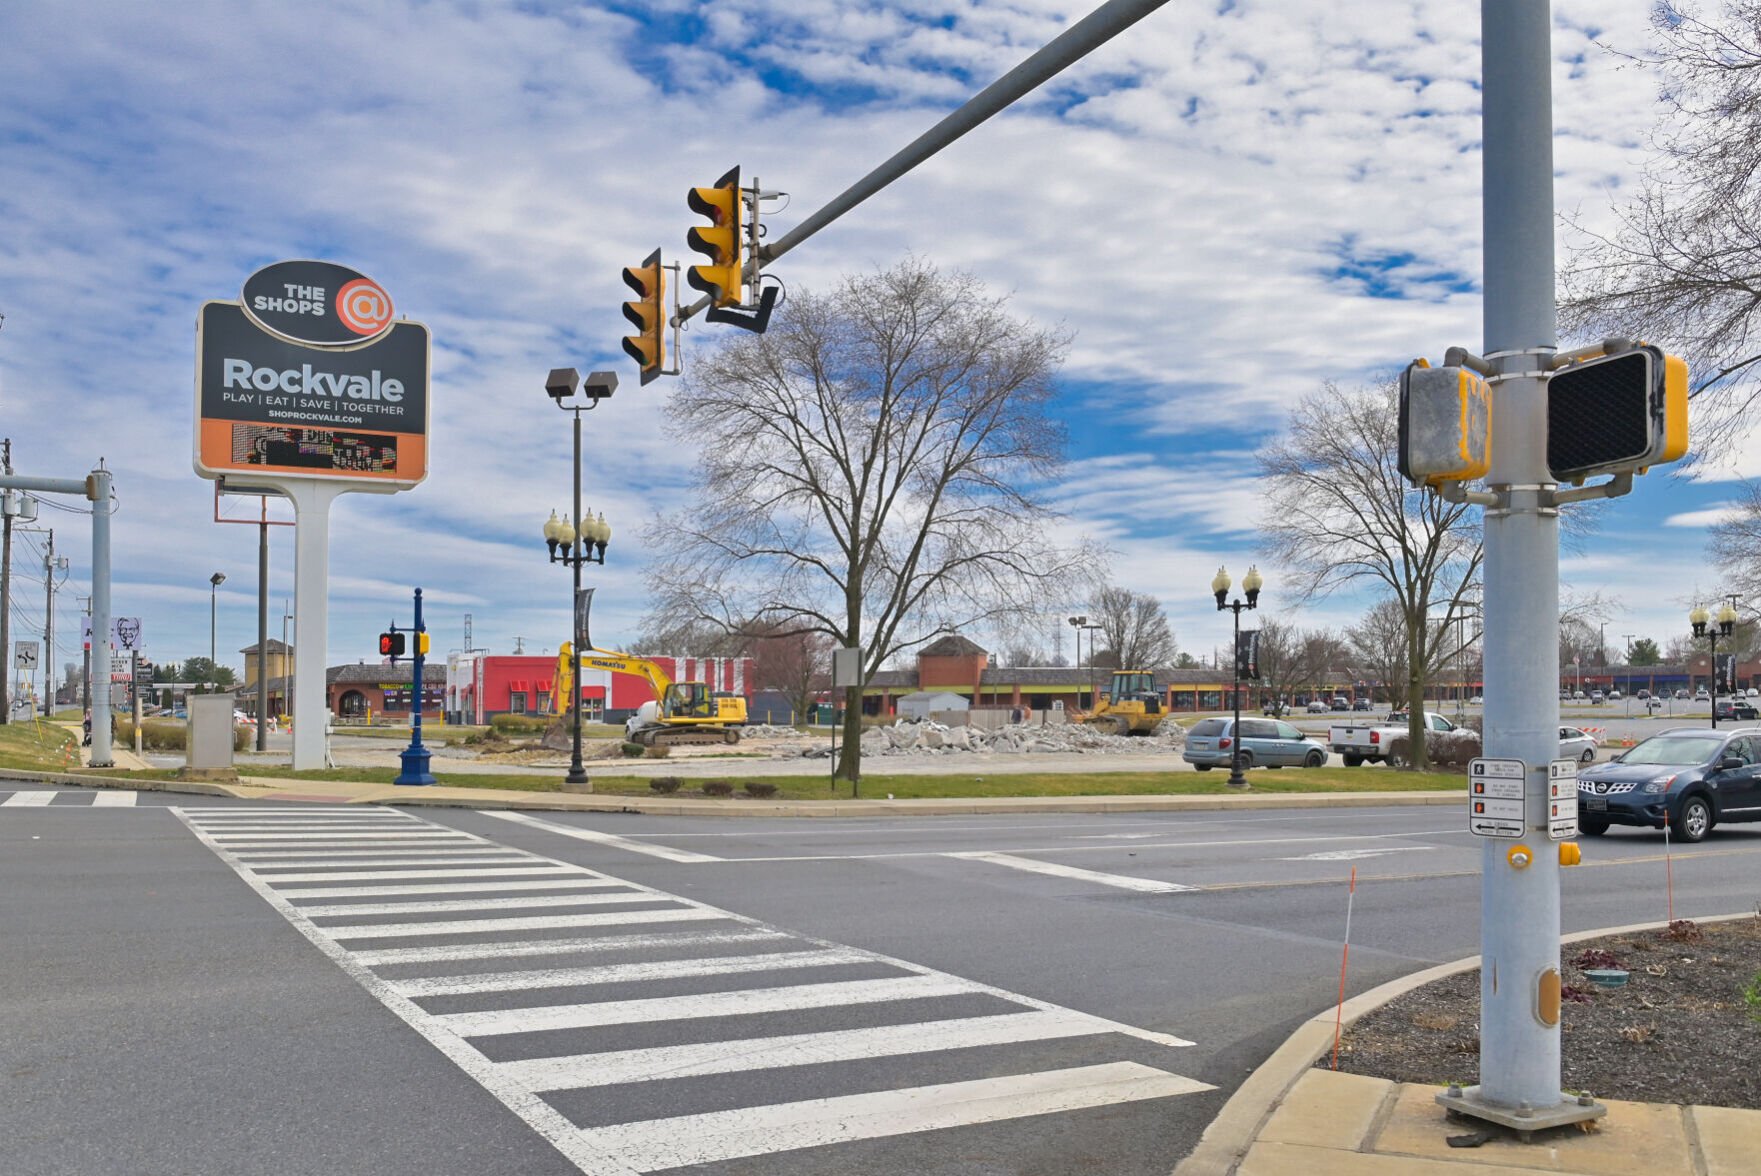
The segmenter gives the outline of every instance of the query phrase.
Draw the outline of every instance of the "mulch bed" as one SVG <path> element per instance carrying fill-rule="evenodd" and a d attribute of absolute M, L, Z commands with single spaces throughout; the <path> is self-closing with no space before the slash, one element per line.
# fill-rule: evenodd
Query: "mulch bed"
<path fill-rule="evenodd" d="M 1562 1011 L 1562 1087 L 1603 1098 L 1761 1109 L 1761 917 L 1713 923 L 1681 921 L 1666 929 L 1567 944 L 1561 956 L 1566 999 Z M 1470 1085 L 1478 1081 L 1479 971 L 1475 969 L 1419 988 L 1364 1017 L 1346 1031 L 1339 1048 L 1340 1071 L 1413 1083 Z M 1601 989 L 1583 975 L 1584 968 L 1627 968 L 1630 978 L 1624 988 Z M 1317 1064 L 1331 1066 L 1331 1049 Z"/>

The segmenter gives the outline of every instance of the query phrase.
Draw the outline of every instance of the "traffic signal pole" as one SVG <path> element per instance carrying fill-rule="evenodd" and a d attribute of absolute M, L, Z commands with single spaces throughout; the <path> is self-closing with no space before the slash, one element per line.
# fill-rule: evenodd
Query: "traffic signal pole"
<path fill-rule="evenodd" d="M 1515 841 L 1483 837 L 1480 1084 L 1437 1096 L 1445 1108 L 1527 1132 L 1599 1116 L 1603 1108 L 1561 1092 L 1560 987 L 1560 860 L 1548 831 L 1549 764 L 1557 757 L 1558 704 L 1553 661 L 1558 639 L 1559 522 L 1547 457 L 1546 372 L 1557 349 L 1553 224 L 1550 5 L 1529 0 L 1482 0 L 1483 116 L 1484 346 L 1493 371 L 1492 466 L 1486 482 L 1498 501 L 1484 512 L 1484 756 L 1520 760 L 1525 764 L 1523 837 Z"/>

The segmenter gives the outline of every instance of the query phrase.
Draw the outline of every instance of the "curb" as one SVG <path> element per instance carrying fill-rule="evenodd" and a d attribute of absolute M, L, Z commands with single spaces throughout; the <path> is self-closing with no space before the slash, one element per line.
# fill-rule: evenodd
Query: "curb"
<path fill-rule="evenodd" d="M 1347 1000 L 1340 1010 L 1323 1010 L 1301 1024 L 1281 1046 L 1244 1081 L 1205 1130 L 1194 1150 L 1174 1170 L 1173 1176 L 1231 1176 L 1259 1134 L 1294 1085 L 1331 1047 L 1336 1018 L 1345 1027 L 1371 1012 L 1417 988 L 1480 966 L 1481 957 L 1477 955 L 1432 967 L 1386 983 Z M 1666 920 L 1573 932 L 1561 936 L 1561 944 L 1667 928 Z M 1701 924 L 1757 917 L 1753 911 L 1695 919 Z"/>
<path fill-rule="evenodd" d="M 535 794 L 444 785 L 448 791 L 478 794 L 435 796 L 418 787 L 383 793 L 393 785 L 362 784 L 360 795 L 336 794 L 333 803 L 447 808 L 619 813 L 637 815 L 751 818 L 973 815 L 1056 813 L 1206 812 L 1242 809 L 1303 809 L 1402 806 L 1451 806 L 1463 804 L 1465 792 L 1428 791 L 1375 793 L 1268 793 L 1234 796 L 1151 795 L 1131 796 L 1107 795 L 1052 797 L 926 798 L 900 800 L 828 799 L 822 801 L 684 800 L 603 794 Z M 231 797 L 248 800 L 275 800 L 264 785 L 215 783 L 8 769 L 0 772 L 0 778 L 87 787 Z M 281 791 L 299 792 L 299 781 L 289 779 Z M 300 793 L 300 800 L 312 800 L 311 793 Z"/>

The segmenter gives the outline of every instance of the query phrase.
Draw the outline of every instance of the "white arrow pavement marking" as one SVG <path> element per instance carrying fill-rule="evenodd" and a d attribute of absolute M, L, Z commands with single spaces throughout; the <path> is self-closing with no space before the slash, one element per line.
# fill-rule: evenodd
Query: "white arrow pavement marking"
<path fill-rule="evenodd" d="M 709 855 L 636 841 L 611 834 L 536 818 L 519 812 L 500 810 L 483 810 L 482 815 L 515 822 L 572 838 L 606 845 L 614 848 L 661 858 L 672 862 L 693 864 L 715 862 L 725 860 Z"/>
<path fill-rule="evenodd" d="M 944 856 L 955 858 L 987 862 L 1023 871 L 1098 884 L 1116 888 L 1149 893 L 1168 893 L 1200 889 L 1195 886 L 1154 879 L 1117 875 L 986 851 L 950 852 Z"/>
<path fill-rule="evenodd" d="M 956 1127 L 1210 1090 L 1209 1085 L 1130 1061 L 722 1111 L 588 1129 L 583 1135 L 639 1171 L 655 1171 L 825 1145 Z"/>
<path fill-rule="evenodd" d="M 974 991 L 969 984 L 935 977 L 910 976 L 739 990 L 695 995 L 684 1001 L 676 996 L 438 1015 L 437 1020 L 448 1029 L 467 1037 L 695 1019 L 835 1007 L 959 995 Z"/>

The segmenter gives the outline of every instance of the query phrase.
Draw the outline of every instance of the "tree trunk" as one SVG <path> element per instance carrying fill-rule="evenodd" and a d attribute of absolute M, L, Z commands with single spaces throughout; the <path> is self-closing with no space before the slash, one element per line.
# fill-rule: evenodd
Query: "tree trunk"
<path fill-rule="evenodd" d="M 862 732 L 861 687 L 849 687 L 842 690 L 845 709 L 843 719 L 838 765 L 835 776 L 838 781 L 846 783 L 860 779 L 860 740 Z"/>
<path fill-rule="evenodd" d="M 1421 652 L 1419 641 L 1408 639 L 1408 685 L 1407 696 L 1409 715 L 1409 767 L 1413 770 L 1424 771 L 1428 765 L 1428 756 L 1425 744 L 1425 718 L 1424 675 L 1420 658 Z"/>

